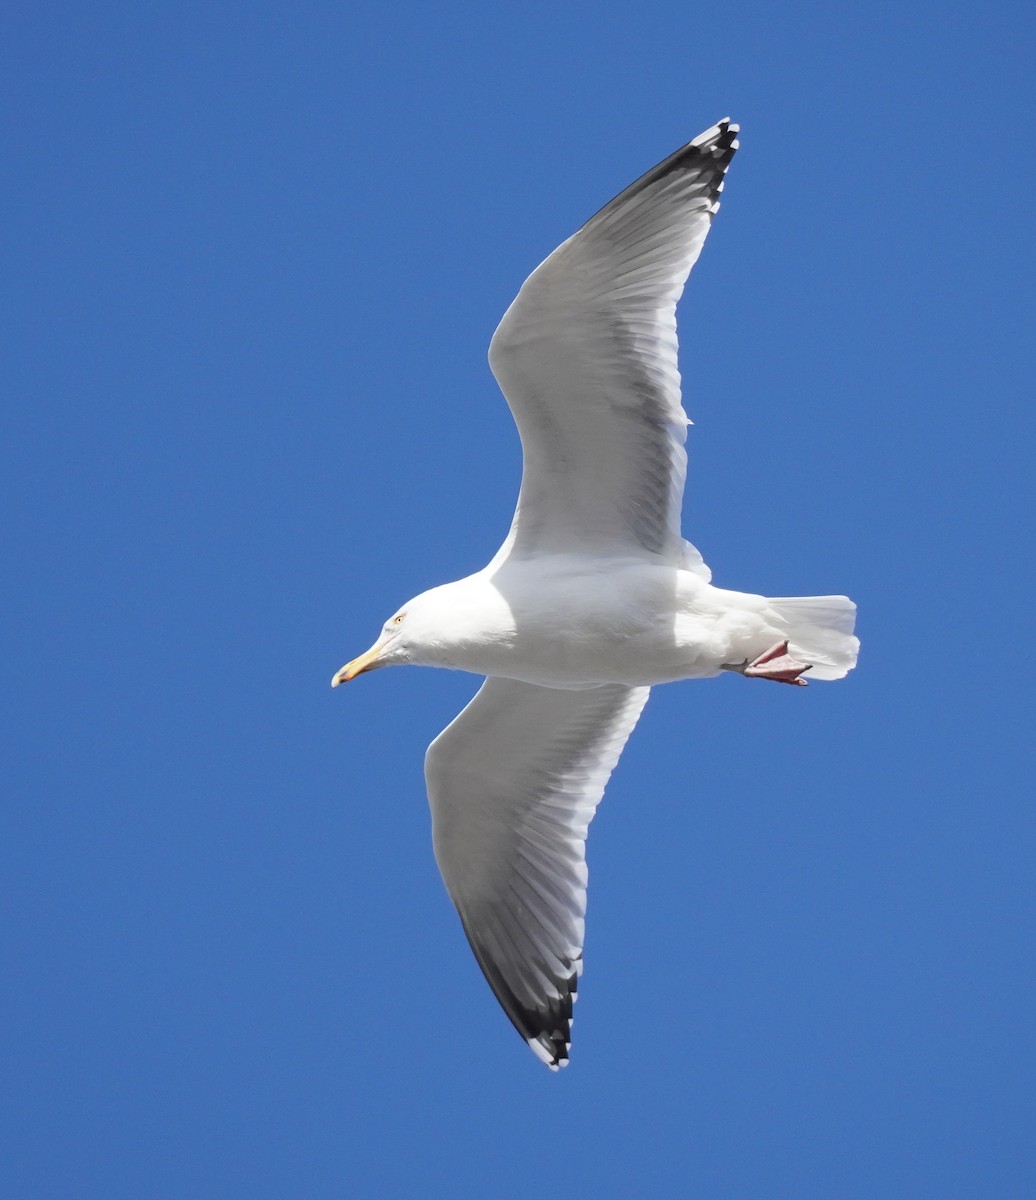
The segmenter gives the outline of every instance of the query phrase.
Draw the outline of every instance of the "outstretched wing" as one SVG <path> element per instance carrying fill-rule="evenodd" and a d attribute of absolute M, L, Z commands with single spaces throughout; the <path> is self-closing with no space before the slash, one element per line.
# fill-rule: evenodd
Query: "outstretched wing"
<path fill-rule="evenodd" d="M 489 353 L 491 367 L 512 410 L 523 444 L 524 466 L 520 497 L 510 532 L 496 559 L 573 551 L 660 555 L 705 571 L 694 548 L 686 551 L 680 535 L 680 508 L 686 472 L 686 427 L 677 362 L 675 307 L 716 213 L 724 176 L 737 146 L 737 126 L 724 119 L 632 184 L 554 252 L 528 278 L 494 334 Z"/>
<path fill-rule="evenodd" d="M 479 965 L 511 1021 L 541 1060 L 554 1069 L 567 1063 L 573 1000 L 581 967 L 587 882 L 585 847 L 586 832 L 614 767 L 648 697 L 649 689 L 609 685 L 582 691 L 562 691 L 500 678 L 489 678 L 472 701 L 428 748 L 425 766 L 437 862 Z"/>

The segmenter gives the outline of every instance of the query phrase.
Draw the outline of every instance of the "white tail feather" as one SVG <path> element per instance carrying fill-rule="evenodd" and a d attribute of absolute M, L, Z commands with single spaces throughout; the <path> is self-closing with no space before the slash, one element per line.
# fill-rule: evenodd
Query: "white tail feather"
<path fill-rule="evenodd" d="M 853 635 L 856 615 L 856 605 L 845 596 L 768 598 L 768 602 L 776 624 L 786 632 L 791 655 L 813 665 L 808 674 L 808 679 L 831 680 L 842 678 L 856 665 L 860 641 Z"/>

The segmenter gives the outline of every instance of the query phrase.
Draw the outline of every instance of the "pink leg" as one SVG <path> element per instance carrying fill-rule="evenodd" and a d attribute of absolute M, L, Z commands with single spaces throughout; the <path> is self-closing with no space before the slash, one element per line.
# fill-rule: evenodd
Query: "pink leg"
<path fill-rule="evenodd" d="M 801 663 L 788 653 L 788 643 L 786 640 L 776 644 L 763 654 L 742 668 L 742 672 L 745 676 L 769 679 L 784 683 L 806 687 L 807 681 L 799 676 L 810 669 L 810 664 Z"/>

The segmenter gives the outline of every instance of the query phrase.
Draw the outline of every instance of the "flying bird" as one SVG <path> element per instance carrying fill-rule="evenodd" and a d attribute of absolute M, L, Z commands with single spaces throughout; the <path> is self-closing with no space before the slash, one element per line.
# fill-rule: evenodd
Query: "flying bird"
<path fill-rule="evenodd" d="M 727 169 L 738 147 L 738 126 L 724 119 L 678 150 L 622 192 L 554 251 L 527 279 L 493 335 L 488 360 L 519 428 L 524 469 L 517 506 L 507 538 L 485 569 L 420 594 L 392 614 L 373 646 L 333 675 L 333 687 L 381 666 L 412 664 L 459 669 L 487 677 L 475 697 L 427 749 L 425 770 L 437 862 L 477 961 L 507 1015 L 539 1059 L 554 1070 L 568 1062 L 573 1002 L 581 969 L 587 882 L 585 844 L 589 823 L 653 685 L 728 673 L 791 685 L 842 678 L 856 664 L 855 605 L 845 596 L 771 598 L 714 587 L 700 552 L 680 535 L 687 427 L 677 361 L 676 305 L 715 216 Z"/>

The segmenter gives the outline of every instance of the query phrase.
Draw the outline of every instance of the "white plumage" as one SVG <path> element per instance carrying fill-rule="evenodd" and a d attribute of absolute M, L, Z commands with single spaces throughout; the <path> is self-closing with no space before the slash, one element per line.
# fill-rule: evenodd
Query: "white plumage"
<path fill-rule="evenodd" d="M 716 588 L 698 550 L 680 536 L 680 510 L 685 478 L 687 418 L 681 404 L 675 306 L 707 234 L 736 142 L 737 127 L 725 119 L 668 158 L 618 196 L 544 261 L 527 280 L 493 336 L 489 361 L 515 417 L 523 445 L 523 479 L 509 536 L 486 569 L 420 595 L 390 617 L 374 647 L 336 673 L 335 684 L 380 666 L 407 663 L 451 667 L 489 676 L 474 699 L 428 749 L 426 771 L 436 857 L 477 959 L 505 1011 L 539 1058 L 553 1068 L 567 1063 L 573 998 L 581 965 L 586 897 L 585 835 L 604 788 L 654 684 L 730 671 L 790 683 L 843 677 L 856 663 L 855 606 L 844 596 L 775 599 Z"/>

